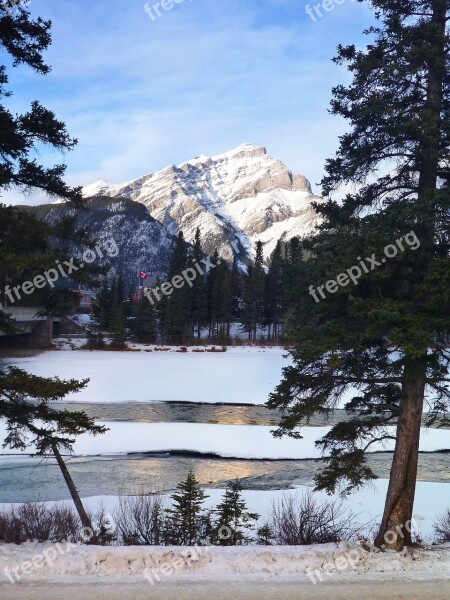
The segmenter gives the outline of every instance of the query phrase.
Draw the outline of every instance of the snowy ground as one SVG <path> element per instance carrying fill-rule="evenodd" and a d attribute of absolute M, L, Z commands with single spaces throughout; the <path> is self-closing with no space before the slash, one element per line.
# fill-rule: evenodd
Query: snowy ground
<path fill-rule="evenodd" d="M 430 542 L 433 538 L 433 525 L 437 519 L 450 505 L 450 483 L 418 482 L 417 487 L 414 508 L 414 530 L 420 532 L 421 537 Z M 346 510 L 352 512 L 355 517 L 355 522 L 369 527 L 380 522 L 384 506 L 388 483 L 386 479 L 379 479 L 344 499 L 343 505 Z M 299 485 L 292 489 L 280 490 L 243 490 L 243 497 L 250 512 L 255 512 L 261 516 L 259 526 L 265 521 L 273 502 L 277 502 L 285 496 L 300 497 L 312 488 L 305 485 Z M 114 523 L 114 514 L 119 501 L 117 496 L 97 496 L 82 499 L 85 506 L 94 514 L 101 505 L 110 516 L 110 520 Z M 204 489 L 208 497 L 205 503 L 205 508 L 213 508 L 219 503 L 224 492 L 224 489 Z M 324 492 L 315 492 L 315 497 L 320 501 L 331 500 Z M 9 508 L 11 504 L 0 504 L 0 510 Z M 59 504 L 71 504 L 67 502 L 49 502 L 48 505 Z M 156 491 L 149 486 L 148 491 Z"/>
<path fill-rule="evenodd" d="M 8 363 L 22 368 L 33 374 L 46 377 L 58 376 L 62 378 L 91 379 L 88 387 L 79 393 L 66 396 L 69 401 L 98 403 L 102 402 L 153 401 L 171 401 L 176 400 L 211 403 L 231 403 L 264 404 L 281 380 L 283 367 L 287 366 L 286 351 L 281 348 L 241 347 L 229 347 L 226 352 L 205 352 L 204 348 L 192 349 L 188 353 L 177 352 L 173 347 L 163 351 L 155 351 L 153 347 L 136 346 L 136 352 L 74 351 L 50 351 L 34 357 L 9 360 Z"/>
<path fill-rule="evenodd" d="M 302 585 L 302 589 L 319 587 L 330 582 L 359 580 L 359 575 L 375 581 L 398 579 L 417 580 L 450 579 L 450 548 L 438 547 L 410 551 L 403 556 L 393 553 L 369 553 L 355 544 L 333 544 L 299 547 L 250 547 L 232 548 L 202 547 L 194 549 L 162 547 L 129 547 L 117 548 L 67 545 L 63 543 L 56 549 L 52 548 L 51 560 L 46 559 L 50 546 L 39 544 L 30 543 L 20 546 L 0 545 L 0 580 L 8 585 L 0 587 L 1 592 L 12 585 L 20 592 L 22 583 L 52 578 L 53 582 L 83 580 L 92 582 L 125 583 L 136 582 L 147 583 L 148 591 L 157 587 L 163 596 L 166 584 L 179 581 L 201 583 L 221 581 L 225 585 L 230 582 L 267 580 L 277 581 L 281 592 L 285 582 L 295 580 Z M 44 556 L 39 567 L 33 567 L 37 556 Z"/>

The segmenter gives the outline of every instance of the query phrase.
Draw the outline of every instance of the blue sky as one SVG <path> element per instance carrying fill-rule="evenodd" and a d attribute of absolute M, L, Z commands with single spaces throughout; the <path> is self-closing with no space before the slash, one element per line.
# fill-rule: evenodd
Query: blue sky
<path fill-rule="evenodd" d="M 47 164 L 64 161 L 68 164 L 67 179 L 71 184 L 84 185 L 100 179 L 120 183 L 202 154 L 211 155 L 224 152 L 244 142 L 267 146 L 269 154 L 284 161 L 293 171 L 306 175 L 315 185 L 322 178 L 324 161 L 337 149 L 338 137 L 345 125 L 341 120 L 328 114 L 332 86 L 347 79 L 345 71 L 331 62 L 338 44 L 363 43 L 362 30 L 371 23 L 372 17 L 365 5 L 346 0 L 314 23 L 306 13 L 304 0 L 183 0 L 154 20 L 144 11 L 144 0 L 32 0 L 30 13 L 53 20 L 53 44 L 45 56 L 53 72 L 44 78 L 22 68 L 10 72 L 10 88 L 15 92 L 7 106 L 14 111 L 23 111 L 35 97 L 64 120 L 71 134 L 80 140 L 77 149 L 63 156 L 41 150 L 38 157 Z"/>

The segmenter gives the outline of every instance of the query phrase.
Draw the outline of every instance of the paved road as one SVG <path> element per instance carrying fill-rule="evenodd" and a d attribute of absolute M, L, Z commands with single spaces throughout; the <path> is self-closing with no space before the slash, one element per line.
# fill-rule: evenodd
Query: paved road
<path fill-rule="evenodd" d="M 326 582 L 314 586 L 310 583 L 299 583 L 282 581 L 253 583 L 249 582 L 233 583 L 224 582 L 216 583 L 206 582 L 202 583 L 186 582 L 180 583 L 166 582 L 153 586 L 138 583 L 130 584 L 112 583 L 75 584 L 71 585 L 54 583 L 26 584 L 0 584 L 0 599 L 6 600 L 154 600 L 327 600 L 448 600 L 450 596 L 450 578 L 446 581 L 361 581 L 350 583 Z"/>

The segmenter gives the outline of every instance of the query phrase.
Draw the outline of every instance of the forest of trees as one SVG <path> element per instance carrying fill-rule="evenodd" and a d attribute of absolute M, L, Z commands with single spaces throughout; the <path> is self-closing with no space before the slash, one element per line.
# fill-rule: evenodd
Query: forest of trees
<path fill-rule="evenodd" d="M 231 342 L 233 335 L 232 324 L 236 324 L 233 334 L 252 341 L 259 341 L 263 336 L 266 341 L 279 341 L 287 335 L 299 308 L 297 291 L 304 266 L 302 246 L 297 237 L 285 243 L 278 243 L 271 257 L 264 257 L 262 242 L 257 242 L 255 249 L 255 260 L 247 267 L 243 267 L 235 256 L 232 264 L 220 260 L 217 250 L 211 258 L 211 268 L 201 276 L 198 272 L 192 286 L 185 285 L 168 296 L 161 296 L 161 301 L 151 300 L 141 291 L 125 289 L 123 282 L 117 278 L 110 282 L 105 281 L 94 303 L 88 343 L 90 347 L 101 348 L 107 345 L 112 348 L 123 348 L 128 337 L 140 343 L 188 344 L 204 339 L 225 344 Z M 200 235 L 198 230 L 193 245 L 188 244 L 180 232 L 172 252 L 167 273 L 163 281 L 170 281 L 190 266 L 204 257 Z M 152 288 L 160 287 L 161 281 L 152 284 Z"/>

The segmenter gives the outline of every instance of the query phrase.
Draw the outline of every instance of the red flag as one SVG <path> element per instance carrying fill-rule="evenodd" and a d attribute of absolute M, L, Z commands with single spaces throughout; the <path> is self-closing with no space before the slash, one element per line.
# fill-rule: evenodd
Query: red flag
<path fill-rule="evenodd" d="M 139 278 L 144 280 L 148 279 L 149 276 L 145 273 L 142 270 L 139 274 Z"/>

